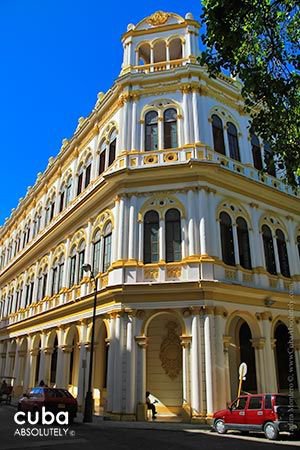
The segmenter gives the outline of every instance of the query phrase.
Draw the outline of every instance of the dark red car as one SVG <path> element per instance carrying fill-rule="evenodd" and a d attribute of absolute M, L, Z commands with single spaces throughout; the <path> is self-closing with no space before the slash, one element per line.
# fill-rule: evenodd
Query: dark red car
<path fill-rule="evenodd" d="M 263 431 L 267 439 L 276 440 L 280 431 L 300 432 L 300 411 L 294 399 L 287 395 L 279 394 L 253 394 L 243 395 L 238 398 L 226 409 L 218 411 L 213 415 L 213 428 L 220 434 L 226 433 L 227 430 L 238 430 L 242 432 L 257 431 Z"/>
<path fill-rule="evenodd" d="M 47 411 L 51 411 L 52 413 L 57 414 L 58 412 L 65 411 L 69 413 L 69 424 L 73 421 L 76 416 L 77 412 L 77 400 L 70 394 L 68 390 L 64 389 L 44 387 L 36 387 L 31 390 L 29 394 L 24 394 L 24 396 L 19 399 L 18 406 L 18 411 L 29 412 L 37 412 L 41 413 L 43 405 Z"/>

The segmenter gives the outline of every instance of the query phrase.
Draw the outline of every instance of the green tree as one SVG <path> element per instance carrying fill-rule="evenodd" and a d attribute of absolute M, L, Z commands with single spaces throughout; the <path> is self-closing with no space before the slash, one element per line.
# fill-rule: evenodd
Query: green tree
<path fill-rule="evenodd" d="M 300 28 L 300 7 L 299 0 L 203 0 L 203 13 L 201 17 L 205 32 L 202 37 L 205 47 L 199 63 L 207 65 L 210 75 L 215 77 L 221 71 L 228 71 L 234 76 L 239 76 L 243 83 L 242 93 L 245 100 L 245 109 L 251 115 L 253 129 L 264 141 L 269 143 L 280 164 L 284 163 L 286 167 L 286 181 L 295 186 L 295 173 L 300 166 Z"/>

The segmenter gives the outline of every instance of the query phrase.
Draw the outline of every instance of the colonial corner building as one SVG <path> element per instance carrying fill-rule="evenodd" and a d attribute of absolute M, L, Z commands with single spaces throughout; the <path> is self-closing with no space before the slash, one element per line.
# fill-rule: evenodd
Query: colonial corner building
<path fill-rule="evenodd" d="M 97 299 L 93 377 L 92 384 L 96 410 L 102 407 L 107 416 L 146 420 L 145 392 L 149 391 L 158 401 L 158 414 L 181 416 L 185 420 L 205 420 L 237 395 L 238 369 L 241 362 L 247 362 L 248 373 L 242 389 L 248 392 L 289 392 L 291 371 L 295 397 L 299 396 L 300 376 L 300 243 L 299 198 L 282 179 L 283 168 L 278 168 L 269 146 L 248 130 L 248 117 L 244 113 L 240 81 L 229 77 L 209 78 L 206 70 L 198 64 L 200 26 L 190 13 L 183 17 L 173 13 L 157 12 L 134 25 L 130 24 L 122 38 L 124 54 L 120 75 L 106 94 L 100 93 L 94 108 L 87 118 L 81 118 L 72 139 L 64 140 L 57 157 L 50 159 L 46 170 L 29 190 L 0 230 L 1 269 L 0 274 L 0 377 L 14 376 L 14 392 L 16 396 L 43 380 L 47 385 L 68 388 L 83 408 L 88 379 L 93 301 L 93 283 L 89 273 L 83 272 L 82 264 L 90 264 L 97 281 Z M 291 336 L 294 343 L 291 366 L 287 346 Z"/>

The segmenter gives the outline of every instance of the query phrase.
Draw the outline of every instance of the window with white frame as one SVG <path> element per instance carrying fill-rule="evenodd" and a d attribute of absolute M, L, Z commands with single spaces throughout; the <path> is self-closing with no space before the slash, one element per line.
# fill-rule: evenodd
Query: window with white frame
<path fill-rule="evenodd" d="M 59 207 L 59 212 L 60 212 L 65 208 L 66 208 L 69 203 L 71 199 L 72 185 L 72 177 L 70 176 L 62 185 L 60 190 Z"/>
<path fill-rule="evenodd" d="M 79 195 L 89 184 L 91 180 L 91 174 L 92 162 L 91 157 L 92 156 L 88 157 L 85 163 L 81 163 L 78 170 L 77 177 L 77 195 Z"/>
<path fill-rule="evenodd" d="M 71 251 L 69 261 L 69 286 L 71 287 L 74 285 L 79 284 L 83 276 L 83 268 L 85 253 L 85 243 L 83 240 L 77 248 L 74 246 Z"/>

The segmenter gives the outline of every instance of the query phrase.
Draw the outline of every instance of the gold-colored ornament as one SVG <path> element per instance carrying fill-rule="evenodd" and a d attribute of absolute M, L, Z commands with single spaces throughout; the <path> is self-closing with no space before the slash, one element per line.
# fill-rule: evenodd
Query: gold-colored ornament
<path fill-rule="evenodd" d="M 179 374 L 182 369 L 182 353 L 181 342 L 176 330 L 178 326 L 174 321 L 170 321 L 166 326 L 168 333 L 161 343 L 160 352 L 159 356 L 162 364 L 162 367 L 167 375 L 172 379 L 175 379 Z"/>
<path fill-rule="evenodd" d="M 147 23 L 153 26 L 156 26 L 161 25 L 167 22 L 167 21 L 170 16 L 170 14 L 162 11 L 158 11 L 151 15 L 147 20 Z"/>

